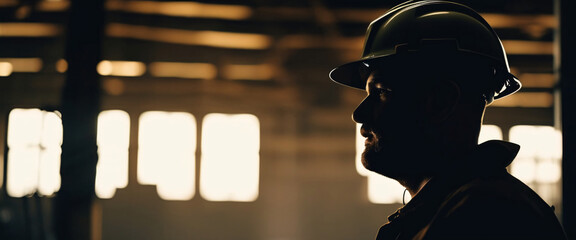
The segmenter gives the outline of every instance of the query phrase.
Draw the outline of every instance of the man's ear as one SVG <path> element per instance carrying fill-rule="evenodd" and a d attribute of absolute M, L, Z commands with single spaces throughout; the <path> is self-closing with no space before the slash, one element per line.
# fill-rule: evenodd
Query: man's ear
<path fill-rule="evenodd" d="M 439 81 L 431 87 L 429 92 L 430 96 L 428 100 L 427 106 L 427 110 L 430 117 L 431 123 L 438 123 L 442 122 L 446 120 L 451 116 L 459 102 L 461 97 L 461 91 L 459 86 L 455 82 L 448 80 L 444 81 Z"/>

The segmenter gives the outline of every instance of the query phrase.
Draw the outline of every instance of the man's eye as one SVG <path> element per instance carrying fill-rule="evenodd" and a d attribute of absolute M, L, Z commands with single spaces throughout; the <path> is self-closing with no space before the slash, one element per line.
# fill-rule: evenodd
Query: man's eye
<path fill-rule="evenodd" d="M 379 96 L 387 97 L 392 93 L 392 89 L 390 88 L 378 88 L 377 87 L 376 92 Z"/>

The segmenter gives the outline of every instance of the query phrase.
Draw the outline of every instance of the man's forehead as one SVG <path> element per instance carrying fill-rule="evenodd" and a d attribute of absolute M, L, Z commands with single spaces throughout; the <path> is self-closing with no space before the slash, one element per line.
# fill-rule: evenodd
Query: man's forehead
<path fill-rule="evenodd" d="M 395 69 L 388 69 L 386 70 L 376 69 L 370 72 L 366 80 L 366 85 L 365 87 L 367 91 L 370 87 L 374 87 L 381 84 L 388 87 L 399 88 L 404 88 L 404 87 L 412 89 L 416 88 L 425 87 L 432 83 L 443 79 L 443 77 L 429 71 L 418 69 L 409 70 L 405 70 L 402 68 L 397 68 Z"/>
<path fill-rule="evenodd" d="M 389 71 L 375 70 L 369 73 L 367 80 L 367 85 L 379 83 L 390 84 L 398 83 L 400 81 L 405 80 L 412 77 L 407 74 L 403 76 L 401 74 L 397 73 L 394 71 Z"/>
<path fill-rule="evenodd" d="M 371 71 L 368 76 L 368 81 L 383 81 L 393 75 L 395 74 L 391 73 L 386 73 L 385 71 L 379 70 L 373 70 L 375 71 Z"/>

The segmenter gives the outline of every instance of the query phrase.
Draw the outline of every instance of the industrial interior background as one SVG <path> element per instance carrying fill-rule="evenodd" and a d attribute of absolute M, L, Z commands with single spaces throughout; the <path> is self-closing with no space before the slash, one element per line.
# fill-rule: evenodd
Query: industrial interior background
<path fill-rule="evenodd" d="M 0 239 L 223 239 L 250 240 L 373 239 L 379 226 L 402 204 L 402 189 L 388 182 L 378 186 L 373 176 L 355 167 L 357 128 L 349 116 L 365 93 L 333 84 L 327 76 L 332 67 L 359 58 L 367 25 L 401 0 L 243 0 L 198 1 L 58 0 L 0 0 L 0 194 Z M 507 51 L 512 71 L 524 84 L 519 93 L 496 102 L 487 109 L 484 123 L 492 132 L 485 137 L 516 141 L 538 150 L 523 153 L 511 170 L 553 204 L 569 235 L 574 237 L 574 175 L 565 173 L 574 171 L 574 132 L 567 123 L 574 122 L 572 102 L 576 102 L 572 48 L 569 44 L 575 29 L 562 28 L 572 17 L 564 13 L 574 9 L 569 0 L 453 0 L 468 5 L 480 12 L 499 34 Z"/>

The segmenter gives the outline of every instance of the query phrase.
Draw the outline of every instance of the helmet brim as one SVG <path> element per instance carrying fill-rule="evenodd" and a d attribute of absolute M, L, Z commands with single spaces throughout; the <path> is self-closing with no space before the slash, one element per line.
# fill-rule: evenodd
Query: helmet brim
<path fill-rule="evenodd" d="M 355 88 L 365 90 L 366 80 L 361 78 L 361 69 L 364 65 L 363 60 L 359 61 L 351 62 L 340 66 L 333 69 L 329 74 L 331 80 L 339 84 Z"/>
<path fill-rule="evenodd" d="M 335 82 L 346 86 L 355 88 L 365 90 L 367 78 L 370 73 L 368 69 L 370 65 L 374 62 L 378 62 L 378 64 L 391 65 L 397 64 L 395 60 L 395 53 L 390 55 L 378 56 L 374 57 L 364 58 L 360 60 L 355 61 L 344 64 L 333 69 L 329 74 L 330 79 Z"/>
<path fill-rule="evenodd" d="M 376 64 L 380 67 L 386 65 L 385 69 L 392 70 L 396 69 L 408 63 L 414 63 L 414 58 L 411 58 L 410 54 L 390 54 L 390 55 L 370 57 L 347 63 L 333 69 L 329 74 L 330 79 L 336 83 L 361 90 L 365 90 L 366 86 L 366 82 L 370 73 L 369 67 Z M 496 70 L 503 75 L 498 78 L 502 79 L 502 89 L 494 89 L 494 92 L 490 93 L 486 93 L 488 103 L 491 103 L 494 99 L 498 99 L 512 94 L 518 91 L 522 86 L 518 78 L 509 72 L 508 69 L 498 69 Z M 460 51 L 461 56 L 464 56 L 484 59 L 490 61 L 495 61 L 495 59 L 480 55 L 464 51 Z M 503 66 L 503 63 L 494 62 L 493 66 Z M 415 55 L 419 53 L 411 53 Z"/>

